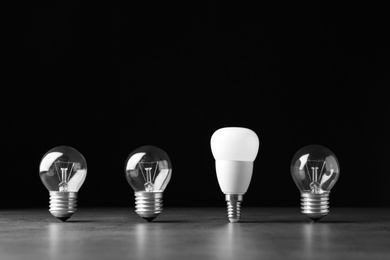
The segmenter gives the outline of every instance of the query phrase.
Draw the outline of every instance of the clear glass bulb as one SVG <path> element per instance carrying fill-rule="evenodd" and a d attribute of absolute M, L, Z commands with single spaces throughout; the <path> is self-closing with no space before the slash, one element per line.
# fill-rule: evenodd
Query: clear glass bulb
<path fill-rule="evenodd" d="M 154 146 L 142 146 L 131 153 L 126 160 L 125 169 L 125 175 L 128 182 L 135 192 L 136 206 L 136 213 L 140 216 L 148 221 L 151 221 L 155 218 L 162 212 L 163 192 L 171 179 L 172 169 L 171 162 L 166 152 L 159 148 Z"/>
<path fill-rule="evenodd" d="M 43 157 L 40 163 L 40 169 L 39 174 L 43 183 L 50 193 L 50 211 L 52 215 L 63 221 L 65 221 L 73 215 L 77 208 L 77 193 L 84 182 L 87 174 L 87 164 L 85 159 L 82 154 L 72 147 L 66 146 L 58 146 L 48 151 Z"/>
<path fill-rule="evenodd" d="M 340 169 L 338 161 L 333 152 L 323 146 L 317 145 L 309 145 L 300 149 L 293 157 L 291 165 L 291 173 L 294 181 L 301 192 L 301 205 L 302 213 L 307 214 L 312 220 L 317 221 L 328 214 L 329 210 L 328 202 L 330 190 L 336 182 L 339 176 Z"/>

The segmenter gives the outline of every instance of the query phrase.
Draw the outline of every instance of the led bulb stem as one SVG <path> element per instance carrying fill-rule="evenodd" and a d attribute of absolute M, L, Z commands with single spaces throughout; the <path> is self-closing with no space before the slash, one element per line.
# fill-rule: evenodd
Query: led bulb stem
<path fill-rule="evenodd" d="M 225 197 L 225 199 L 227 203 L 227 213 L 229 221 L 233 223 L 237 223 L 240 219 L 241 215 L 241 203 L 243 200 L 243 194 L 226 194 Z"/>

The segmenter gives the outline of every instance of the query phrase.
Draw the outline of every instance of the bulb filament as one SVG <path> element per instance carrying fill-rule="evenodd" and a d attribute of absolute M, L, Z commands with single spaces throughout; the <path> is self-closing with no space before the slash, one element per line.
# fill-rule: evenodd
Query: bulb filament
<path fill-rule="evenodd" d="M 144 187 L 145 187 L 145 191 L 150 192 L 154 191 L 154 182 L 155 180 L 158 162 L 142 162 L 144 163 L 139 163 L 140 169 L 143 176 L 145 182 Z M 154 166 L 154 170 L 152 173 L 153 168 Z"/>
<path fill-rule="evenodd" d="M 74 168 L 75 163 L 71 162 L 63 162 L 59 161 L 55 163 L 55 166 L 58 177 L 60 181 L 58 185 L 59 187 L 59 191 L 62 192 L 67 192 L 68 190 L 68 181 L 70 180 L 73 168 Z"/>
<path fill-rule="evenodd" d="M 151 173 L 152 167 L 148 167 L 146 168 L 145 169 L 146 173 L 146 177 L 145 190 L 149 192 L 153 191 L 154 190 L 154 186 L 152 182 L 152 178 Z"/>
<path fill-rule="evenodd" d="M 65 192 L 67 191 L 68 186 L 66 181 L 63 181 L 68 179 L 67 178 L 67 170 L 69 169 L 65 168 L 60 168 L 61 170 L 61 180 L 62 180 L 59 184 L 59 187 L 60 191 Z"/>
<path fill-rule="evenodd" d="M 319 170 L 318 172 L 319 168 L 318 166 L 309 167 L 311 168 L 311 177 L 309 173 L 309 177 L 311 180 L 310 186 L 311 190 L 311 193 L 316 194 L 321 194 L 322 192 L 321 185 L 319 181 L 321 178 L 322 177 L 325 164 L 325 161 L 324 161 L 321 168 L 320 173 Z M 319 161 L 313 161 L 310 163 L 314 163 L 318 165 Z M 306 163 L 307 172 L 310 173 L 310 172 Z"/>

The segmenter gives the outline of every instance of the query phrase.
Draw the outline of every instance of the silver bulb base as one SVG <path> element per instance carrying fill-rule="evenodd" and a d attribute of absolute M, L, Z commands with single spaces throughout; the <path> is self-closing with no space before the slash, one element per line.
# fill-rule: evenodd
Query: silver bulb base
<path fill-rule="evenodd" d="M 315 222 L 316 222 L 320 219 L 325 216 L 329 213 L 329 192 L 325 192 L 321 194 L 314 194 L 310 192 L 301 192 L 301 212 L 306 215 Z"/>
<path fill-rule="evenodd" d="M 225 199 L 227 203 L 227 213 L 229 221 L 233 223 L 237 223 L 240 219 L 241 215 L 241 203 L 243 200 L 243 195 L 241 194 L 226 194 L 225 197 Z"/>
<path fill-rule="evenodd" d="M 77 192 L 68 192 L 50 191 L 50 206 L 49 210 L 52 215 L 57 218 L 64 222 L 68 219 L 74 214 L 77 209 Z"/>
<path fill-rule="evenodd" d="M 150 192 L 141 191 L 139 192 L 135 192 L 135 201 L 136 213 L 141 217 L 150 222 L 154 219 L 162 212 L 163 208 L 163 192 L 154 192 L 156 191 Z"/>

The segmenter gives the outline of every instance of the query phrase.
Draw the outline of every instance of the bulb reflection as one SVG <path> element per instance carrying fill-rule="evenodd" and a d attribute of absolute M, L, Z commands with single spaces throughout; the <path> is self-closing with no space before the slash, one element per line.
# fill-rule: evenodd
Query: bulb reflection
<path fill-rule="evenodd" d="M 246 249 L 248 246 L 247 242 L 251 243 L 244 238 L 242 233 L 241 226 L 234 223 L 229 223 L 218 229 L 213 237 L 213 241 L 209 241 L 213 245 L 217 246 L 211 250 L 216 255 L 213 255 L 212 259 L 240 259 L 243 255 L 247 256 L 249 252 Z"/>
<path fill-rule="evenodd" d="M 329 225 L 327 224 L 314 225 L 313 223 L 307 223 L 309 224 L 303 225 L 302 230 L 304 241 L 303 246 L 304 244 L 304 252 L 305 258 L 310 259 L 316 259 L 320 255 L 325 258 L 327 258 L 327 256 L 330 252 L 329 229 Z"/>
<path fill-rule="evenodd" d="M 57 259 L 58 255 L 62 253 L 63 248 L 62 243 L 63 245 L 63 234 L 65 230 L 63 226 L 62 226 L 58 223 L 50 223 L 48 227 L 49 239 L 49 249 L 50 255 L 49 259 Z"/>
<path fill-rule="evenodd" d="M 164 245 L 163 235 L 161 231 L 161 226 L 157 225 L 153 226 L 148 225 L 145 223 L 135 225 L 135 230 L 137 235 L 136 238 L 136 244 L 135 251 L 133 255 L 136 256 L 135 259 L 159 259 L 159 255 L 164 252 Z"/>

